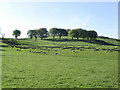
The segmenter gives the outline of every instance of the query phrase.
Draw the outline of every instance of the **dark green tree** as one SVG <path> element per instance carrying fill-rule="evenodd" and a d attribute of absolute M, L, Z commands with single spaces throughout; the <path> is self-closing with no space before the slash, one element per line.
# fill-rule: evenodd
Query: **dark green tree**
<path fill-rule="evenodd" d="M 30 38 L 31 40 L 33 37 L 33 30 L 29 30 L 27 33 L 27 34 Z"/>
<path fill-rule="evenodd" d="M 39 28 L 37 31 L 37 36 L 41 38 L 41 40 L 44 38 L 48 37 L 48 32 L 46 28 Z"/>
<path fill-rule="evenodd" d="M 96 40 L 96 39 L 98 36 L 97 32 L 93 30 L 89 30 L 91 31 L 87 31 L 87 36 L 88 40 Z"/>
<path fill-rule="evenodd" d="M 83 29 L 81 29 L 81 31 L 79 33 L 80 38 L 83 38 L 83 41 L 86 37 L 87 39 L 87 30 Z"/>
<path fill-rule="evenodd" d="M 31 40 L 34 36 L 36 40 L 37 38 L 37 30 L 29 30 L 27 33 L 27 34 L 30 38 Z"/>
<path fill-rule="evenodd" d="M 51 28 L 49 32 L 53 37 L 54 40 L 55 37 L 58 33 L 58 29 L 56 28 Z"/>
<path fill-rule="evenodd" d="M 58 29 L 57 34 L 59 37 L 60 40 L 62 36 L 67 36 L 68 34 L 68 32 L 64 29 Z"/>
<path fill-rule="evenodd" d="M 14 35 L 17 40 L 17 37 L 21 35 L 21 31 L 16 29 L 17 30 L 14 30 L 12 35 Z"/>
<path fill-rule="evenodd" d="M 67 33 L 67 37 L 68 36 L 69 32 L 71 29 L 66 29 Z"/>
<path fill-rule="evenodd" d="M 78 41 L 79 35 L 78 30 L 74 29 L 73 29 L 69 31 L 69 36 L 71 36 L 73 41 L 73 37 L 75 37 L 76 37 Z"/>

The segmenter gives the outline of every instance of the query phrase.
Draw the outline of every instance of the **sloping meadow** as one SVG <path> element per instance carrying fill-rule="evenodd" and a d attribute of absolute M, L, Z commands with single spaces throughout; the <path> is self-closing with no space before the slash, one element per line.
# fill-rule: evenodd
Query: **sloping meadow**
<path fill-rule="evenodd" d="M 28 40 L 18 40 L 19 46 L 30 46 L 34 47 L 39 46 L 50 46 L 48 47 L 33 48 L 25 49 L 17 48 L 15 47 L 13 48 L 5 44 L 4 45 L 8 47 L 2 47 L 2 88 L 118 88 L 118 51 L 114 48 L 116 48 L 116 46 L 104 45 L 95 44 L 82 41 L 61 41 L 41 40 L 33 40 L 28 39 Z M 61 48 L 56 48 L 56 47 L 60 47 Z"/>

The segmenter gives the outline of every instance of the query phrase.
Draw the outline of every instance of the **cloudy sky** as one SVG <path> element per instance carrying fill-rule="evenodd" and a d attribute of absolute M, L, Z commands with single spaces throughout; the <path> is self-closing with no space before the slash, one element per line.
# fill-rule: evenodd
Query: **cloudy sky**
<path fill-rule="evenodd" d="M 55 27 L 59 28 L 72 29 L 77 28 L 81 28 L 89 30 L 93 30 L 97 31 L 99 36 L 107 36 L 113 38 L 118 38 L 118 2 L 1 2 L 0 5 L 0 29 L 4 34 L 5 32 L 5 37 L 13 37 L 12 34 L 13 30 L 17 29 L 21 30 L 22 33 L 20 37 L 21 38 L 27 37 L 26 32 L 31 29 L 46 28 L 49 32 L 49 29 Z"/>

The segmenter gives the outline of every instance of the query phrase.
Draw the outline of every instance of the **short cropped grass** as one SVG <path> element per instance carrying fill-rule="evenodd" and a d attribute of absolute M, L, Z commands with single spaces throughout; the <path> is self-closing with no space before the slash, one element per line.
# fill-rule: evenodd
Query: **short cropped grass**
<path fill-rule="evenodd" d="M 21 49 L 21 51 L 17 51 L 16 48 L 12 48 L 8 46 L 9 47 L 2 47 L 2 88 L 118 88 L 118 52 L 114 51 L 110 53 L 106 51 L 101 50 L 99 51 L 93 51 L 93 49 L 86 49 L 85 51 L 75 50 L 75 52 L 69 49 L 61 49 L 63 48 L 57 49 L 49 49 L 49 51 L 45 50 L 35 49 Z M 65 43 L 69 45 L 71 44 L 77 46 L 79 46 L 81 42 L 75 41 L 62 42 L 58 42 L 41 40 L 39 42 L 33 43 L 32 44 L 32 40 L 22 40 L 18 43 L 24 44 L 32 46 L 39 46 L 46 45 L 50 46 L 65 45 Z M 81 45 L 87 45 L 91 46 L 92 45 L 97 47 L 98 48 L 114 48 L 114 46 L 108 46 L 98 45 L 86 43 L 83 42 Z M 46 54 L 29 52 L 30 50 L 35 51 L 39 51 L 46 52 Z M 44 42 L 44 44 L 42 43 L 40 42 Z"/>

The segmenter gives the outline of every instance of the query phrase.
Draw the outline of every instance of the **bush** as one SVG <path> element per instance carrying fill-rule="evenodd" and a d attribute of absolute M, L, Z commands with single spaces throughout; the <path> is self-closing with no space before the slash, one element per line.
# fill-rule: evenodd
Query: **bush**
<path fill-rule="evenodd" d="M 16 45 L 17 44 L 17 40 L 15 39 L 3 39 L 2 42 L 7 44 L 11 46 L 12 45 Z"/>

